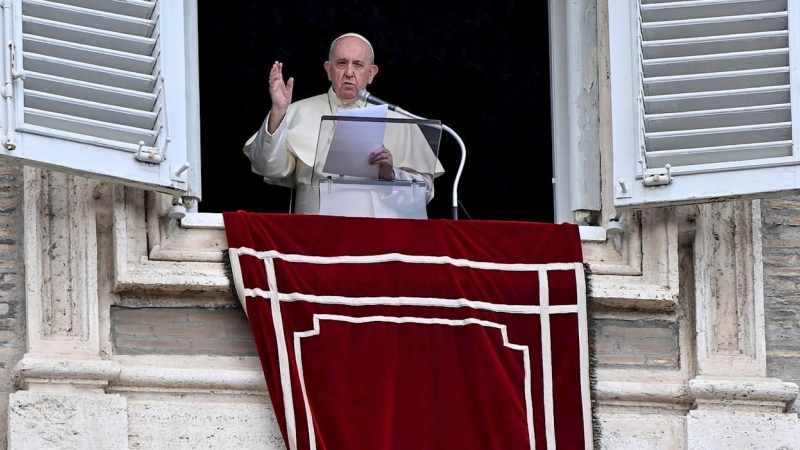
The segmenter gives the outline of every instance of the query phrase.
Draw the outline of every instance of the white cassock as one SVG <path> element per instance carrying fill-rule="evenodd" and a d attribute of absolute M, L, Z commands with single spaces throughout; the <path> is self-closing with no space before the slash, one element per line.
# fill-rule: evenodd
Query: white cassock
<path fill-rule="evenodd" d="M 335 115 L 342 109 L 366 107 L 366 103 L 360 101 L 350 104 L 342 102 L 330 88 L 327 93 L 294 102 L 288 107 L 286 115 L 275 132 L 271 134 L 267 131 L 269 114 L 261 127 L 246 143 L 243 150 L 251 161 L 252 171 L 264 177 L 266 183 L 296 188 L 295 212 L 306 214 L 319 214 L 319 180 L 326 177 L 322 172 L 322 164 L 316 154 L 320 130 L 321 117 L 325 115 Z M 433 198 L 433 179 L 445 172 L 418 127 L 414 126 L 387 126 L 384 146 L 392 153 L 395 180 L 424 181 L 426 185 L 426 202 Z M 404 118 L 399 114 L 389 111 L 389 118 Z M 331 136 L 323 136 L 326 141 Z"/>

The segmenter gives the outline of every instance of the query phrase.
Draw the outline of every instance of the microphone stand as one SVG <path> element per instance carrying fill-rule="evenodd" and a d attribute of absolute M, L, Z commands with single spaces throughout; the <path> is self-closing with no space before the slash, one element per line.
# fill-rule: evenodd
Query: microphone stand
<path fill-rule="evenodd" d="M 460 179 L 465 163 L 466 153 L 465 144 L 458 134 L 447 125 L 441 124 L 441 129 L 449 133 L 458 143 L 461 149 L 461 159 L 454 181 L 452 196 L 452 220 L 458 220 L 458 196 L 457 192 Z M 411 113 L 399 107 L 391 105 L 395 107 L 390 109 L 396 112 L 407 117 L 422 120 L 428 120 L 420 116 Z"/>

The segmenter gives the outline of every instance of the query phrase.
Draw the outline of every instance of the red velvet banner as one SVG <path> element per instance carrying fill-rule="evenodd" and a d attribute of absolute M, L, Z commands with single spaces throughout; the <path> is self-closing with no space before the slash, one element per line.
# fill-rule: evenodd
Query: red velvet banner
<path fill-rule="evenodd" d="M 510 222 L 365 219 L 318 216 L 253 214 L 240 212 L 224 214 L 234 279 L 251 324 L 271 398 L 288 449 L 575 449 L 592 448 L 585 281 L 577 226 Z"/>

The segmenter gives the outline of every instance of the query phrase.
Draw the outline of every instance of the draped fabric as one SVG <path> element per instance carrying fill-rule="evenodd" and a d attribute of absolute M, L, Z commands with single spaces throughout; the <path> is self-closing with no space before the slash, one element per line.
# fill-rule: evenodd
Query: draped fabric
<path fill-rule="evenodd" d="M 253 330 L 273 406 L 288 449 L 575 449 L 592 448 L 586 294 L 580 239 L 577 226 L 512 222 L 378 219 L 239 213 L 224 213 L 233 278 Z"/>

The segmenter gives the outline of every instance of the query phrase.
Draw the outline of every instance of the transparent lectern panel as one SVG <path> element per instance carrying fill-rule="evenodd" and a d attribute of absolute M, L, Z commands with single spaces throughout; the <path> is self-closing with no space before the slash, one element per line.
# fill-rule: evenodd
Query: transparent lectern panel
<path fill-rule="evenodd" d="M 438 152 L 441 139 L 441 121 L 390 117 L 386 118 L 368 117 L 323 116 L 321 121 L 319 137 L 315 156 L 314 171 L 316 178 L 312 183 L 318 185 L 319 177 L 324 178 L 331 177 L 349 179 L 377 179 L 379 166 L 369 164 L 369 154 L 383 146 L 392 153 L 394 167 L 408 172 L 426 174 L 435 177 L 444 172 L 438 158 Z"/>

